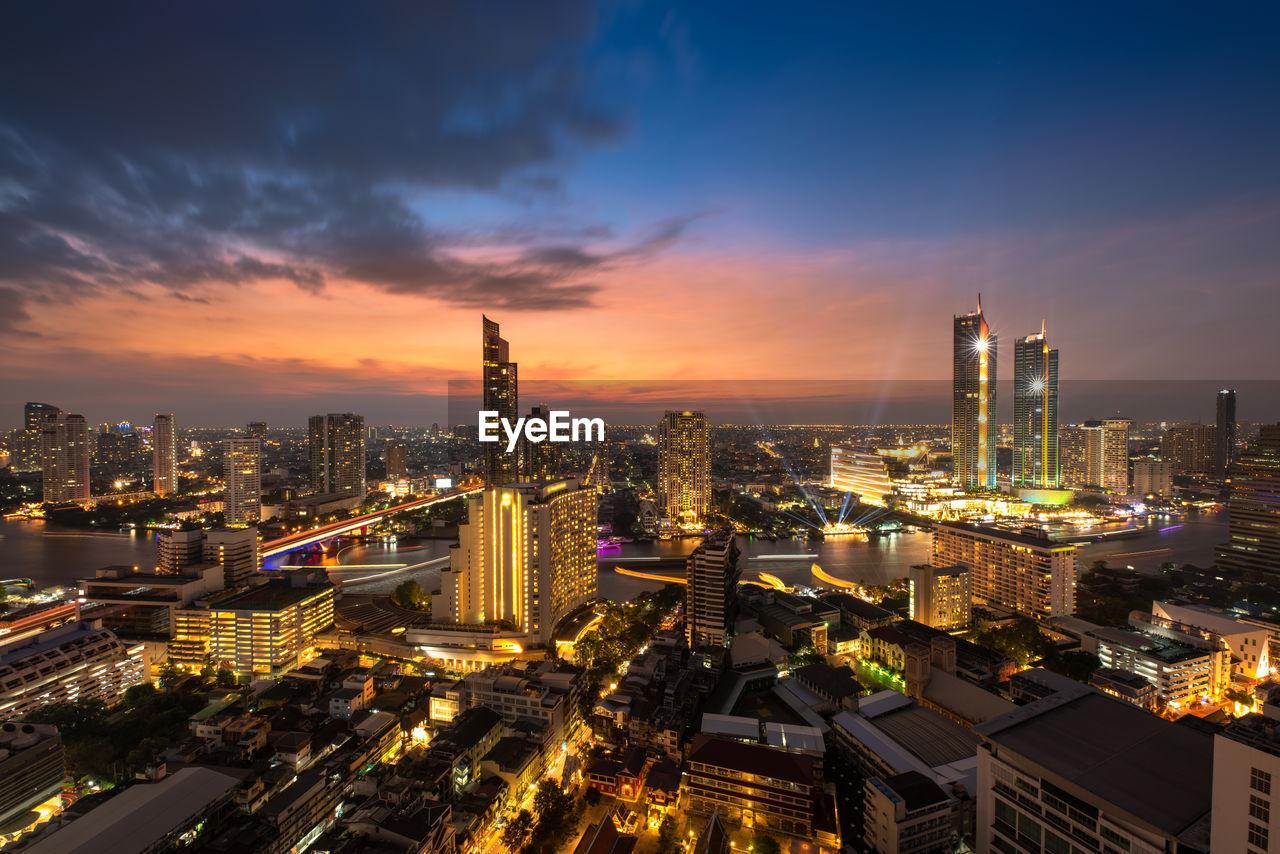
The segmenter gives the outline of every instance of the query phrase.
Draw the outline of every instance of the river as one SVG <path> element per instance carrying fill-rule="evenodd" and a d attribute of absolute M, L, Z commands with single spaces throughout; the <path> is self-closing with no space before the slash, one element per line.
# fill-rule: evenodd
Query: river
<path fill-rule="evenodd" d="M 156 560 L 155 534 L 100 532 L 61 528 L 42 521 L 0 520 L 0 578 L 30 577 L 40 586 L 72 585 L 77 579 L 89 577 L 100 567 L 117 564 L 153 567 Z M 810 567 L 814 562 L 836 577 L 869 584 L 880 584 L 905 576 L 911 565 L 929 562 L 930 537 L 926 532 L 892 534 L 867 541 L 850 538 L 817 543 L 800 540 L 767 541 L 745 540 L 744 580 L 755 580 L 761 570 L 773 574 L 788 584 L 813 584 Z M 1114 566 L 1132 566 L 1140 572 L 1155 573 L 1163 562 L 1211 564 L 1214 546 L 1227 539 L 1226 512 L 1204 512 L 1176 520 L 1150 516 L 1137 536 L 1082 545 L 1078 558 L 1082 569 L 1097 559 L 1106 559 Z M 337 555 L 341 567 L 330 567 L 330 576 L 355 592 L 386 593 L 408 577 L 417 580 L 427 590 L 438 589 L 440 568 L 448 561 L 449 542 L 441 540 L 422 540 L 397 546 L 365 545 L 348 546 Z M 662 586 L 662 582 L 616 574 L 615 565 L 644 572 L 647 563 L 688 554 L 698 541 L 689 539 L 668 542 L 626 543 L 600 553 L 599 592 L 604 597 L 620 601 Z"/>

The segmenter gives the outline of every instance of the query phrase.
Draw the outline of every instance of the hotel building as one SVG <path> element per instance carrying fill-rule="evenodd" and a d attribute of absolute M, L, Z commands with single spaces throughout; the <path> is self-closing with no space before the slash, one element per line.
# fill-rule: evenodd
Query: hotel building
<path fill-rule="evenodd" d="M 364 417 L 351 413 L 332 413 L 327 415 L 314 415 L 309 418 L 309 448 L 311 475 L 311 488 L 314 493 L 350 495 L 363 500 L 366 493 L 366 462 Z"/>
<path fill-rule="evenodd" d="M 224 512 L 226 523 L 233 527 L 257 525 L 261 520 L 261 440 L 255 437 L 235 437 L 224 440 L 224 461 L 223 466 L 225 490 Z"/>
<path fill-rule="evenodd" d="M 173 414 L 155 414 L 151 437 L 153 461 L 153 491 L 156 496 L 174 495 L 178 490 L 176 443 L 176 427 Z"/>
<path fill-rule="evenodd" d="M 831 447 L 829 485 L 834 489 L 857 494 L 860 503 L 885 506 L 892 491 L 892 485 L 883 458 L 874 453 L 859 451 L 845 445 L 837 445 Z"/>
<path fill-rule="evenodd" d="M 658 456 L 658 488 L 660 508 L 673 523 L 700 524 L 710 509 L 711 499 L 710 461 L 711 457 L 711 432 L 705 413 L 692 411 L 666 411 L 657 428 Z"/>
<path fill-rule="evenodd" d="M 208 530 L 203 532 L 202 563 L 217 564 L 223 567 L 224 582 L 227 588 L 240 586 L 250 582 L 259 569 L 259 549 L 257 528 L 245 528 Z"/>
<path fill-rule="evenodd" d="M 1171 426 L 1166 431 L 1161 444 L 1161 457 L 1172 465 L 1172 474 L 1208 474 L 1213 470 L 1216 441 L 1216 427 L 1197 422 Z"/>
<path fill-rule="evenodd" d="M 965 489 L 996 489 L 997 419 L 997 340 L 984 318 L 979 297 L 977 311 L 954 317 L 953 342 L 953 399 L 951 444 L 954 461 L 954 480 Z"/>
<path fill-rule="evenodd" d="M 596 521 L 597 491 L 569 479 L 545 484 L 523 484 L 490 488 L 468 499 L 468 521 L 459 526 L 459 542 L 451 549 L 449 569 L 442 571 L 440 605 L 432 610 L 437 622 L 498 625 L 522 633 L 533 645 L 548 645 L 556 625 L 570 613 L 595 598 L 597 589 Z"/>
<path fill-rule="evenodd" d="M 971 620 L 972 593 L 969 569 L 962 565 L 941 568 L 930 565 L 911 566 L 909 573 L 911 619 L 928 626 L 947 631 L 967 628 Z"/>
<path fill-rule="evenodd" d="M 61 503 L 87 500 L 90 496 L 90 451 L 88 426 L 83 416 L 74 414 L 64 415 L 48 416 L 40 422 L 40 453 L 42 465 L 43 501 L 47 503 Z"/>
<path fill-rule="evenodd" d="M 957 522 L 939 522 L 934 525 L 931 564 L 941 567 L 961 565 L 968 568 L 972 594 L 975 599 L 1004 607 L 1038 620 L 1070 615 L 1075 612 L 1076 584 L 1077 576 L 1075 546 L 1028 533 L 1018 533 Z"/>
<path fill-rule="evenodd" d="M 1014 488 L 1055 489 L 1059 487 L 1058 448 L 1058 350 L 1049 348 L 1043 321 L 1040 333 L 1016 339 L 1014 373 L 1014 438 L 1012 484 Z"/>
<path fill-rule="evenodd" d="M 1081 425 L 1063 429 L 1060 438 L 1062 465 L 1062 484 L 1064 488 L 1099 490 L 1121 495 L 1129 494 L 1129 454 L 1128 449 L 1129 429 L 1132 422 L 1126 419 L 1088 420 Z"/>
<path fill-rule="evenodd" d="M 515 423 L 518 409 L 518 377 L 517 364 L 509 359 L 509 343 L 501 337 L 499 323 L 482 316 L 482 364 L 483 410 L 497 412 L 497 417 Z M 484 445 L 486 481 L 489 485 L 500 486 L 518 482 L 520 478 L 519 454 L 508 453 L 501 442 Z"/>

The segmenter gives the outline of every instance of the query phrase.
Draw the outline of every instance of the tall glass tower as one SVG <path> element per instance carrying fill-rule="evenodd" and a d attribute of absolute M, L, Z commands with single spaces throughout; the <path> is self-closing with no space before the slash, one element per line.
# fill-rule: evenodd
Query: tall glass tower
<path fill-rule="evenodd" d="M 483 410 L 496 411 L 499 419 L 505 418 L 514 424 L 517 418 L 518 397 L 517 382 L 517 364 L 509 360 L 509 343 L 500 337 L 499 324 L 482 315 L 483 337 L 482 362 Z M 519 482 L 520 478 L 519 454 L 506 452 L 503 443 L 485 444 L 485 459 L 486 477 L 488 485 L 502 485 Z"/>
<path fill-rule="evenodd" d="M 1012 484 L 1015 488 L 1057 489 L 1060 485 L 1058 455 L 1058 351 L 1049 347 L 1043 320 L 1040 333 L 1015 339 L 1014 391 L 1014 436 Z"/>
<path fill-rule="evenodd" d="M 1231 463 L 1235 461 L 1236 453 L 1238 427 L 1236 417 L 1236 391 L 1232 389 L 1222 389 L 1217 393 L 1216 404 L 1217 429 L 1214 462 L 1215 474 L 1219 477 L 1226 477 Z"/>
<path fill-rule="evenodd" d="M 997 338 L 991 333 L 983 314 L 979 295 L 977 311 L 954 317 L 952 447 L 954 461 L 954 478 L 960 486 L 969 489 L 996 488 L 997 420 L 996 416 Z"/>

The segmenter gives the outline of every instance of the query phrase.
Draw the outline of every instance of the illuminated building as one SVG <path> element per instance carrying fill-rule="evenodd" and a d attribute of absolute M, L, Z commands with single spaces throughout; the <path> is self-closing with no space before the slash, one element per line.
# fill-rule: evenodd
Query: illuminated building
<path fill-rule="evenodd" d="M 1267 714 L 1248 714 L 1228 724 L 1213 736 L 1212 807 L 1209 850 L 1216 852 L 1261 852 L 1270 850 L 1270 819 L 1280 788 L 1280 722 Z"/>
<path fill-rule="evenodd" d="M 1258 440 L 1247 449 L 1232 467 L 1231 497 L 1228 503 L 1229 541 L 1217 547 L 1215 563 L 1219 568 L 1280 574 L 1280 424 L 1261 426 Z"/>
<path fill-rule="evenodd" d="M 1089 476 L 1088 435 L 1082 426 L 1066 426 L 1059 429 L 1060 482 L 1063 487 L 1069 489 L 1081 488 L 1087 485 Z"/>
<path fill-rule="evenodd" d="M 156 496 L 174 495 L 178 490 L 176 447 L 176 429 L 173 414 L 156 414 L 153 424 L 151 440 L 153 459 L 153 491 Z"/>
<path fill-rule="evenodd" d="M 975 312 L 954 317 L 953 352 L 953 399 L 951 444 L 954 461 L 954 480 L 965 489 L 996 489 L 997 421 L 997 337 L 991 333 L 983 314 L 980 302 Z"/>
<path fill-rule="evenodd" d="M 1063 429 L 1060 436 L 1063 486 L 1072 489 L 1098 490 L 1123 495 L 1129 494 L 1129 428 L 1132 422 L 1126 419 L 1088 420 L 1081 425 Z"/>
<path fill-rule="evenodd" d="M 0 646 L 0 719 L 19 718 L 41 706 L 52 703 L 73 703 L 82 698 L 97 698 L 110 707 L 119 702 L 126 689 L 143 681 L 144 665 L 142 644 L 128 645 L 94 619 L 63 624 L 34 636 L 20 639 Z"/>
<path fill-rule="evenodd" d="M 968 628 L 971 618 L 972 593 L 968 569 L 964 566 L 938 567 L 930 565 L 918 565 L 910 567 L 909 576 L 911 619 L 928 626 L 947 631 Z"/>
<path fill-rule="evenodd" d="M 224 440 L 224 453 L 223 470 L 225 489 L 224 513 L 226 524 L 233 527 L 257 525 L 261 520 L 261 439 L 254 437 L 235 437 Z"/>
<path fill-rule="evenodd" d="M 1059 484 L 1058 451 L 1058 350 L 1049 348 L 1043 321 L 1040 333 L 1016 339 L 1014 373 L 1014 438 L 1012 484 L 1014 488 L 1056 489 Z"/>
<path fill-rule="evenodd" d="M 1215 643 L 1173 629 L 1159 629 L 1160 635 L 1114 627 L 1097 627 L 1086 631 L 1082 639 L 1082 649 L 1096 653 L 1103 667 L 1132 672 L 1155 684 L 1159 701 L 1177 708 L 1202 698 L 1217 700 L 1230 683 L 1231 653 Z"/>
<path fill-rule="evenodd" d="M 1225 612 L 1200 605 L 1175 602 L 1153 601 L 1150 618 L 1141 617 L 1141 621 L 1150 624 L 1146 630 L 1157 633 L 1162 629 L 1171 629 L 1207 640 L 1230 651 L 1232 671 L 1249 680 L 1264 680 L 1270 675 L 1269 634 L 1267 629 L 1235 619 Z"/>
<path fill-rule="evenodd" d="M 939 522 L 933 526 L 932 565 L 942 567 L 962 565 L 968 568 L 973 598 L 1004 607 L 1039 620 L 1072 615 L 1075 611 L 1076 587 L 1076 567 L 1075 546 L 1054 541 L 1030 532 L 1018 533 L 955 522 Z"/>
<path fill-rule="evenodd" d="M 560 445 L 549 441 L 531 442 L 522 436 L 518 448 L 524 477 L 529 481 L 542 482 L 560 479 L 561 462 Z M 545 420 L 549 418 L 549 409 L 545 404 L 531 408 L 528 418 L 533 419 L 541 419 Z"/>
<path fill-rule="evenodd" d="M 710 460 L 711 456 L 711 432 L 705 413 L 692 411 L 666 411 L 657 428 L 659 506 L 672 522 L 697 525 L 702 522 L 710 508 L 711 496 Z"/>
<path fill-rule="evenodd" d="M 261 441 L 265 441 L 267 436 L 268 424 L 265 422 L 249 422 L 246 426 L 245 435 L 251 437 L 256 438 Z"/>
<path fill-rule="evenodd" d="M 1230 465 L 1235 461 L 1238 435 L 1238 426 L 1236 418 L 1236 391 L 1232 389 L 1222 389 L 1216 395 L 1216 418 L 1214 472 L 1217 477 L 1227 477 Z"/>
<path fill-rule="evenodd" d="M 687 561 L 687 578 L 685 611 L 686 637 L 690 647 L 700 645 L 727 646 L 732 632 L 736 587 L 741 575 L 739 564 L 741 553 L 732 529 L 723 529 L 705 538 L 690 555 Z"/>
<path fill-rule="evenodd" d="M 202 562 L 219 564 L 224 568 L 224 584 L 229 588 L 244 584 L 251 580 L 260 567 L 259 556 L 258 531 L 256 527 L 230 529 L 216 529 L 203 532 Z"/>
<path fill-rule="evenodd" d="M 62 413 L 59 407 L 50 404 L 37 402 L 26 402 L 24 406 L 24 427 L 27 432 L 38 433 L 46 420 L 59 417 Z"/>
<path fill-rule="evenodd" d="M 363 499 L 366 493 L 366 462 L 364 420 L 362 416 L 351 413 L 316 415 L 309 418 L 309 443 L 312 492 L 326 494 L 345 494 Z"/>
<path fill-rule="evenodd" d="M 500 336 L 499 324 L 482 316 L 482 362 L 483 410 L 496 412 L 498 419 L 507 419 L 514 424 L 517 418 L 518 396 L 517 364 L 509 359 L 509 343 Z M 499 486 L 517 482 L 520 478 L 519 456 L 515 453 L 507 453 L 503 442 L 485 444 L 485 467 L 487 484 Z"/>
<path fill-rule="evenodd" d="M 1161 444 L 1161 457 L 1172 465 L 1172 474 L 1208 474 L 1213 470 L 1214 456 L 1217 442 L 1216 429 L 1213 425 L 1205 425 L 1197 422 L 1171 426 L 1167 429 Z"/>
<path fill-rule="evenodd" d="M 210 603 L 207 609 L 185 609 L 175 612 L 175 627 L 172 648 L 175 660 L 190 666 L 203 661 L 206 655 L 218 666 L 230 669 L 236 673 L 275 676 L 292 669 L 310 656 L 316 634 L 333 623 L 335 587 L 326 581 L 317 582 L 299 574 L 289 577 L 272 579 L 267 583 Z"/>
<path fill-rule="evenodd" d="M 66 774 L 65 753 L 60 734 L 55 725 L 23 723 L 13 720 L 5 720 L 0 726 L 0 825 L 8 834 L 23 826 L 23 822 L 11 823 L 27 814 L 27 823 L 36 817 L 30 812 L 60 793 Z"/>
<path fill-rule="evenodd" d="M 166 573 L 180 573 L 189 566 L 200 564 L 203 559 L 204 531 L 198 527 L 189 529 L 171 529 L 159 531 L 157 535 L 158 551 L 158 571 Z"/>
<path fill-rule="evenodd" d="M 90 496 L 90 450 L 88 425 L 82 415 L 70 414 L 47 418 L 41 422 L 40 444 L 43 478 L 43 499 L 46 504 L 88 500 Z"/>
<path fill-rule="evenodd" d="M 836 490 L 856 493 L 861 503 L 885 506 L 889 495 L 892 491 L 892 486 L 884 460 L 878 454 L 858 451 L 844 445 L 834 445 L 830 451 L 830 466 L 829 485 Z"/>
<path fill-rule="evenodd" d="M 1138 496 L 1155 496 L 1167 498 L 1173 494 L 1172 479 L 1172 466 L 1168 461 L 1143 458 L 1135 461 L 1133 471 L 1133 493 Z"/>
<path fill-rule="evenodd" d="M 388 440 L 384 447 L 384 455 L 386 474 L 386 479 L 390 481 L 398 481 L 407 479 L 408 475 L 407 454 L 407 443 L 403 440 Z"/>
<path fill-rule="evenodd" d="M 437 622 L 499 625 L 524 634 L 535 646 L 549 644 L 554 627 L 566 616 L 595 597 L 597 589 L 596 491 L 571 480 L 540 484 L 522 484 L 490 488 L 468 499 L 468 521 L 459 526 L 459 542 L 451 551 L 449 568 L 441 572 L 441 609 L 432 608 Z"/>

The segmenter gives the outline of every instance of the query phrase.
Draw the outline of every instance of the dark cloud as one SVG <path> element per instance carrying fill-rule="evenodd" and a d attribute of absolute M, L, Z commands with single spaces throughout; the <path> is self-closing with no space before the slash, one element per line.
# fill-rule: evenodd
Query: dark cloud
<path fill-rule="evenodd" d="M 517 248 L 509 262 L 465 260 L 445 232 L 426 221 L 413 202 L 422 193 L 440 189 L 533 195 L 556 192 L 573 151 L 618 140 L 626 129 L 622 111 L 587 97 L 582 57 L 597 25 L 591 3 L 568 0 L 536 3 L 249 3 L 27 4 L 8 7 L 0 30 L 0 76 L 22 84 L 0 87 L 0 279 L 14 306 L 5 325 L 14 327 L 26 299 L 72 299 L 86 292 L 154 284 L 190 301 L 208 299 L 202 288 L 282 278 L 312 292 L 333 278 L 351 278 L 385 291 L 513 310 L 558 310 L 589 306 L 598 287 L 581 279 L 620 256 L 592 248 L 610 235 L 607 226 L 558 222 L 496 235 L 492 245 Z"/>

